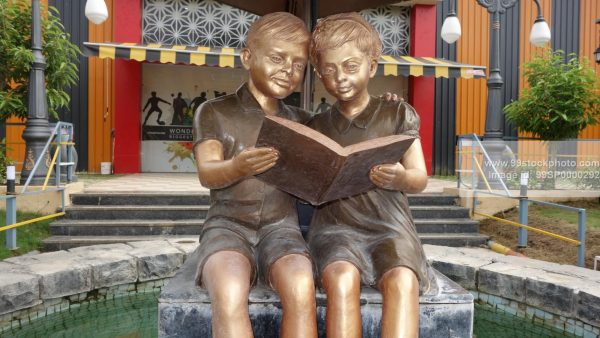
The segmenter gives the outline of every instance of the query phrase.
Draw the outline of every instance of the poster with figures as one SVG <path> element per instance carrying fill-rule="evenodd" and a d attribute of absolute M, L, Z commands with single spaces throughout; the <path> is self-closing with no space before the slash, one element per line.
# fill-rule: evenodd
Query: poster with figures
<path fill-rule="evenodd" d="M 142 172 L 197 172 L 192 151 L 193 138 L 192 127 L 194 112 L 204 101 L 233 92 L 247 79 L 246 71 L 240 69 L 164 64 L 153 64 L 147 63 L 142 66 L 141 138 L 141 145 Z"/>

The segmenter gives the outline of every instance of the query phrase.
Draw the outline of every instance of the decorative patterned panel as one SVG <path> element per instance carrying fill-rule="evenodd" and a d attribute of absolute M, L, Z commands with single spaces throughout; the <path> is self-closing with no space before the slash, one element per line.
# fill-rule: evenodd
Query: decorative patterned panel
<path fill-rule="evenodd" d="M 200 1 L 196 0 L 145 0 L 143 7 L 143 21 L 142 26 L 143 42 L 148 43 L 175 44 L 180 45 L 198 45 L 214 47 L 233 47 L 242 48 L 250 25 L 259 17 L 251 13 L 211 0 Z"/>
<path fill-rule="evenodd" d="M 382 6 L 377 8 L 364 10 L 359 13 L 376 29 L 379 34 L 383 45 L 383 54 L 396 56 L 409 55 L 410 7 L 386 6 Z"/>
<path fill-rule="evenodd" d="M 142 31 L 144 43 L 154 43 L 184 45 L 197 45 L 215 47 L 225 47 L 242 48 L 250 25 L 259 17 L 257 15 L 211 0 L 143 0 L 143 14 Z M 383 54 L 395 56 L 408 55 L 409 47 L 409 37 L 410 7 L 383 6 L 378 8 L 363 10 L 361 13 L 375 28 L 379 33 L 383 43 Z"/>

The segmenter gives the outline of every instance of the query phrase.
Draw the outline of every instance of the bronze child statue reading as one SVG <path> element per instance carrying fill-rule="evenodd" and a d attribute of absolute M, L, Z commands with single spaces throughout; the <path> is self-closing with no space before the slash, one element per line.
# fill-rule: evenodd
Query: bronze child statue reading
<path fill-rule="evenodd" d="M 281 337 L 317 337 L 316 308 L 312 266 L 307 246 L 300 233 L 294 197 L 253 177 L 274 166 L 278 157 L 277 151 L 271 148 L 253 148 L 265 115 L 275 115 L 305 124 L 311 115 L 300 109 L 286 105 L 280 100 L 291 94 L 302 81 L 308 59 L 308 44 L 310 36 L 303 21 L 288 13 L 272 13 L 262 17 L 252 25 L 247 37 L 247 46 L 241 53 L 242 64 L 249 74 L 248 83 L 242 85 L 235 93 L 207 101 L 198 108 L 194 120 L 194 151 L 201 183 L 211 190 L 211 205 L 200 238 L 198 276 L 198 282 L 208 290 L 212 305 L 212 329 L 214 337 L 227 337 L 244 338 L 253 336 L 248 311 L 248 296 L 251 285 L 259 278 L 279 294 L 283 309 L 283 317 L 280 331 Z"/>
<path fill-rule="evenodd" d="M 382 163 L 373 167 L 368 175 L 376 188 L 364 193 L 334 201 L 317 207 L 309 229 L 309 244 L 319 277 L 327 295 L 327 314 L 326 318 L 327 336 L 332 338 L 361 337 L 360 283 L 380 289 L 383 297 L 381 337 L 417 337 L 419 330 L 419 292 L 428 289 L 430 272 L 409 208 L 405 192 L 414 193 L 422 191 L 427 185 L 427 174 L 420 142 L 417 138 L 397 163 Z M 413 108 L 403 102 L 388 102 L 369 95 L 367 85 L 376 72 L 382 46 L 378 33 L 358 13 L 345 13 L 328 17 L 318 22 L 313 32 L 310 47 L 310 58 L 327 91 L 338 100 L 328 111 L 315 117 L 308 125 L 344 146 L 375 138 L 398 134 L 418 137 L 419 118 Z"/>
<path fill-rule="evenodd" d="M 300 233 L 294 197 L 254 177 L 274 167 L 279 157 L 277 150 L 268 147 L 256 148 L 255 143 L 265 116 L 273 115 L 301 123 L 309 122 L 310 114 L 300 109 L 283 104 L 281 100 L 291 94 L 302 81 L 308 59 L 309 33 L 301 20 L 288 13 L 274 13 L 263 16 L 251 26 L 247 39 L 247 46 L 241 53 L 242 64 L 249 71 L 249 80 L 233 94 L 207 101 L 197 109 L 194 120 L 194 150 L 201 184 L 211 189 L 211 205 L 200 238 L 197 282 L 208 290 L 212 305 L 212 329 L 214 337 L 253 337 L 248 310 L 248 296 L 251 285 L 258 279 L 275 290 L 282 300 L 283 315 L 280 332 L 282 337 L 317 337 L 315 291 L 309 250 Z M 342 333 L 360 335 L 354 327 L 361 324 L 359 302 L 360 284 L 348 284 L 344 276 L 350 276 L 353 283 L 358 275 L 342 262 L 333 260 L 323 273 L 327 278 L 326 289 L 328 296 L 328 337 L 343 337 Z M 395 123 L 408 133 L 416 128 L 415 116 L 398 109 L 398 104 L 369 97 L 366 88 L 371 70 L 354 75 L 359 82 L 332 92 L 339 100 L 335 107 L 352 107 L 353 115 L 343 115 L 350 119 L 366 109 L 364 102 L 381 108 L 384 113 L 397 112 L 396 119 L 382 113 L 376 124 Z M 388 251 L 397 254 L 389 260 L 393 266 L 382 278 L 391 282 L 381 284 L 384 295 L 397 295 L 386 291 L 399 281 L 407 283 L 408 288 L 401 288 L 402 295 L 409 291 L 410 295 L 402 298 L 401 304 L 387 302 L 387 322 L 399 319 L 413 323 L 418 313 L 418 290 L 416 306 L 412 291 L 417 290 L 415 274 L 409 268 L 399 267 L 404 264 L 393 263 L 399 252 Z M 372 180 L 380 187 L 414 191 L 427 182 L 418 174 L 420 146 L 407 153 L 401 164 L 385 165 L 372 170 Z M 417 238 L 416 246 L 406 249 L 406 258 L 418 258 L 410 267 L 419 272 L 418 278 L 423 281 L 419 268 L 422 262 Z M 334 291 L 349 287 L 356 297 L 345 303 Z M 328 230 L 329 225 L 319 210 L 312 226 Z M 387 203 L 398 210 L 408 212 L 404 202 L 391 198 Z M 330 243 L 343 243 L 350 252 L 353 244 L 330 236 Z M 354 44 L 350 42 L 352 48 L 341 50 L 358 58 Z M 319 241 L 312 240 L 313 252 L 320 254 Z M 323 118 L 316 118 L 313 126 L 318 130 L 327 132 L 319 127 Z M 356 212 L 361 217 L 368 217 L 367 210 L 358 208 Z M 397 221 L 406 223 L 410 216 L 403 214 Z M 367 68 L 374 67 L 371 59 L 365 57 Z M 339 54 L 339 46 L 330 46 L 335 55 Z M 317 266 L 323 268 L 323 257 L 318 257 Z M 329 275 L 329 266 L 341 267 Z M 380 192 L 382 203 L 386 201 L 387 194 Z M 412 178 L 417 186 L 405 185 Z M 373 135 L 389 131 L 375 129 Z M 326 85 L 325 73 L 318 69 Z M 410 306 L 402 312 L 397 306 Z M 383 218 L 377 225 L 391 220 Z M 320 237 L 316 230 L 311 238 Z M 349 304 L 358 308 L 343 308 Z M 388 241 L 393 248 L 394 239 Z M 398 313 L 407 318 L 397 318 Z M 379 230 L 388 230 L 384 225 Z M 351 139 L 339 143 L 356 141 Z"/>

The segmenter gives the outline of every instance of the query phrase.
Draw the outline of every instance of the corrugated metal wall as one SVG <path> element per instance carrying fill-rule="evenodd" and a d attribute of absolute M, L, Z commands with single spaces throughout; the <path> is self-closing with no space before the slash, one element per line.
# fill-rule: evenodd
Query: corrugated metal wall
<path fill-rule="evenodd" d="M 20 172 L 22 168 L 22 162 L 24 161 L 25 151 L 25 143 L 22 138 L 22 134 L 24 130 L 24 126 L 18 125 L 12 125 L 25 122 L 14 117 L 7 120 L 6 131 L 6 136 L 7 150 L 6 155 L 11 159 L 16 162 L 16 170 Z"/>
<path fill-rule="evenodd" d="M 563 50 L 567 54 L 574 53 L 579 55 L 579 36 L 580 0 L 552 0 L 552 24 L 551 28 L 552 36 L 551 45 L 554 50 Z"/>
<path fill-rule="evenodd" d="M 489 59 L 488 55 L 489 41 L 489 16 L 486 10 L 482 7 L 478 5 L 476 1 L 458 1 L 457 14 L 462 26 L 462 37 L 456 42 L 457 48 L 457 61 L 459 62 L 479 65 L 483 65 L 489 68 Z M 456 116 L 456 131 L 457 135 L 467 134 L 472 133 L 483 134 L 485 123 L 486 101 L 487 91 L 485 79 L 457 79 Z"/>
<path fill-rule="evenodd" d="M 590 61 L 591 65 L 595 66 L 597 76 L 600 76 L 600 64 L 595 64 L 593 52 L 600 46 L 600 24 L 596 24 L 594 20 L 600 18 L 600 1 L 596 0 L 580 0 L 580 32 L 579 37 L 580 57 L 587 57 Z M 581 138 L 600 139 L 600 125 L 588 127 L 580 135 Z"/>
<path fill-rule="evenodd" d="M 79 80 L 77 85 L 67 89 L 71 99 L 68 109 L 62 109 L 59 113 L 59 117 L 61 121 L 73 123 L 75 136 L 76 147 L 78 155 L 78 165 L 77 170 L 83 170 L 87 168 L 87 161 L 88 135 L 87 131 L 88 121 L 88 65 L 86 56 L 80 55 L 79 58 L 78 72 Z M 88 35 L 88 25 L 84 12 L 86 0 L 50 0 L 50 5 L 56 7 L 60 13 L 60 19 L 66 30 L 70 35 L 70 41 L 76 45 L 81 49 L 84 41 L 87 41 Z"/>
<path fill-rule="evenodd" d="M 434 175 L 454 175 L 455 170 L 456 114 L 456 79 L 450 79 L 438 78 L 435 82 L 435 93 L 434 132 L 432 171 Z M 441 38 L 436 39 L 436 57 L 451 60 L 456 60 L 456 44 L 446 44 Z M 440 37 L 441 27 L 449 10 L 449 2 L 446 1 L 439 4 L 437 8 L 437 31 L 436 36 Z"/>
<path fill-rule="evenodd" d="M 89 70 L 89 86 L 88 90 L 89 96 L 88 108 L 89 112 L 89 124 L 87 128 L 89 135 L 88 158 L 88 165 L 87 170 L 91 172 L 100 172 L 100 162 L 112 162 L 112 144 L 111 131 L 114 126 L 114 97 L 113 93 L 114 83 L 114 61 L 108 59 L 88 58 Z M 89 23 L 89 41 L 94 42 L 109 42 L 113 40 L 112 16 L 113 0 L 105 0 L 109 10 L 109 17 L 107 21 L 100 25 Z"/>

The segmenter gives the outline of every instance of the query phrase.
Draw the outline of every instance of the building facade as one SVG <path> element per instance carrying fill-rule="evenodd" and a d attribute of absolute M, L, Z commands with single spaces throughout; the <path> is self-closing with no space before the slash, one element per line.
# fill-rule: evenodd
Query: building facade
<path fill-rule="evenodd" d="M 105 58 L 86 58 L 81 56 L 79 86 L 71 89 L 72 102 L 69 110 L 61 114 L 61 119 L 75 124 L 79 161 L 78 170 L 100 172 L 100 162 L 112 162 L 116 173 L 161 172 L 195 172 L 191 152 L 191 115 L 194 107 L 204 100 L 232 91 L 245 80 L 245 71 L 234 67 L 214 67 L 144 62 Z M 59 8 L 63 22 L 73 41 L 82 48 L 84 41 L 176 45 L 197 45 L 212 48 L 242 48 L 248 27 L 258 16 L 212 0 L 105 0 L 109 8 L 109 19 L 101 25 L 90 24 L 83 15 L 85 0 L 50 0 L 50 5 Z M 416 107 L 422 119 L 421 136 L 429 172 L 438 175 L 454 175 L 457 136 L 471 133 L 484 134 L 487 89 L 484 79 L 455 79 L 408 76 L 377 76 L 372 82 L 371 93 L 382 93 L 388 91 L 400 94 Z M 445 0 L 433 5 L 404 3 L 367 9 L 361 12 L 378 30 L 384 43 L 384 54 L 393 56 L 436 57 L 468 64 L 488 66 L 489 16 L 474 0 L 459 0 L 457 10 L 464 36 L 451 46 L 440 39 L 440 28 L 449 9 L 449 1 Z M 591 58 L 600 38 L 595 22 L 600 16 L 600 3 L 594 0 L 541 0 L 545 18 L 549 23 L 553 34 L 552 47 Z M 504 87 L 503 104 L 517 99 L 524 82 L 518 67 L 538 51 L 528 43 L 528 34 L 536 15 L 533 1 L 523 0 L 502 16 L 501 65 Z M 316 79 L 311 96 L 312 108 L 317 109 L 323 97 L 328 104 L 333 101 Z M 19 142 L 21 129 L 11 126 L 6 131 L 8 143 Z M 590 127 L 582 133 L 581 138 L 600 139 L 600 127 Z M 519 131 L 506 123 L 504 130 L 506 137 L 517 137 Z M 21 146 L 15 146 L 10 156 L 20 161 Z M 299 104 L 300 92 L 289 97 L 289 104 Z"/>

